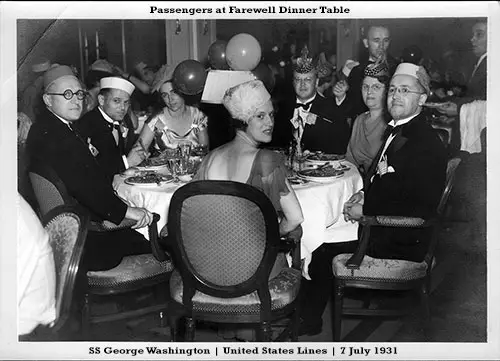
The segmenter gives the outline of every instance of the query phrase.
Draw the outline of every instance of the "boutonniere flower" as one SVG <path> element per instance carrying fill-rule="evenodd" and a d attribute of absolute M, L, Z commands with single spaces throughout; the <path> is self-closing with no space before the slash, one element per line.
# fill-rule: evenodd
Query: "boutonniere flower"
<path fill-rule="evenodd" d="M 122 137 L 126 138 L 128 134 L 129 130 L 129 128 L 125 127 L 121 127 L 122 131 Z"/>
<path fill-rule="evenodd" d="M 305 123 L 308 124 L 313 125 L 315 124 L 317 119 L 317 115 L 312 113 L 309 113 L 306 117 Z"/>
<path fill-rule="evenodd" d="M 97 148 L 91 144 L 91 139 L 89 138 L 87 138 L 88 147 L 91 154 L 95 157 L 99 154 L 99 152 Z"/>

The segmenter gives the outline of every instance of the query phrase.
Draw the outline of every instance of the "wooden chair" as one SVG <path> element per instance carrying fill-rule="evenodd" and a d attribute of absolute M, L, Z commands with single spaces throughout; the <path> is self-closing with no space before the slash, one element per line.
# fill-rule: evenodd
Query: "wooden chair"
<path fill-rule="evenodd" d="M 53 252 L 56 276 L 56 320 L 50 325 L 36 328 L 31 334 L 20 336 L 20 341 L 57 341 L 71 338 L 69 322 L 75 314 L 78 297 L 75 286 L 80 272 L 80 268 L 89 220 L 88 214 L 79 207 L 62 205 L 54 208 L 46 214 L 42 222 L 49 236 L 49 243 Z"/>
<path fill-rule="evenodd" d="M 170 298 L 169 313 L 172 339 L 177 340 L 177 320 L 185 315 L 186 327 L 185 341 L 194 341 L 196 321 L 201 320 L 209 322 L 231 324 L 250 324 L 257 329 L 258 341 L 270 341 L 272 336 L 271 322 L 288 317 L 289 321 L 276 340 L 284 340 L 288 337 L 297 342 L 298 332 L 298 293 L 301 279 L 299 247 L 301 228 L 286 242 L 280 240 L 277 214 L 271 202 L 263 192 L 247 184 L 228 181 L 197 181 L 186 184 L 174 193 L 169 209 L 168 224 L 169 242 L 173 251 L 176 268 L 170 282 Z M 270 273 L 281 247 L 296 248 L 294 268 L 285 268 L 273 279 L 269 280 Z"/>
<path fill-rule="evenodd" d="M 128 318 L 137 317 L 148 313 L 159 312 L 161 319 L 166 311 L 165 305 L 167 301 L 164 284 L 168 282 L 173 268 L 173 264 L 170 258 L 160 247 L 157 241 L 158 234 L 157 225 L 160 216 L 154 213 L 154 219 L 148 230 L 152 248 L 152 254 L 148 254 L 124 257 L 121 263 L 113 269 L 102 271 L 87 271 L 87 290 L 84 297 L 84 303 L 82 313 L 82 323 L 84 335 L 88 337 L 90 324 L 113 321 Z M 77 204 L 76 200 L 70 196 L 63 182 L 51 168 L 45 164 L 38 163 L 31 166 L 29 173 L 42 216 L 59 205 L 73 205 Z M 133 293 L 149 293 L 155 287 L 159 298 L 152 304 L 131 310 L 120 311 L 103 315 L 91 316 L 91 304 L 108 301 L 112 298 L 117 301 L 126 298 L 130 299 Z M 136 222 L 124 220 L 118 226 L 108 221 L 100 222 L 90 221 L 89 231 L 102 232 L 109 232 L 130 227 Z"/>
<path fill-rule="evenodd" d="M 460 162 L 460 158 L 454 158 L 448 161 L 445 189 L 442 194 L 437 210 L 437 215 L 434 219 L 425 220 L 421 218 L 398 216 L 366 216 L 359 222 L 364 225 L 358 248 L 354 254 L 341 254 L 335 257 L 332 262 L 334 278 L 334 302 L 332 302 L 332 325 L 334 341 L 339 341 L 341 336 L 341 320 L 343 315 L 376 316 L 397 316 L 403 314 L 408 310 L 382 309 L 368 309 L 369 304 L 365 303 L 363 308 L 343 308 L 344 288 L 352 288 L 376 290 L 414 290 L 419 291 L 424 319 L 428 320 L 430 316 L 429 296 L 431 285 L 432 270 L 435 264 L 434 252 L 438 241 L 438 233 L 442 216 L 454 183 L 455 172 Z M 377 259 L 365 255 L 368 243 L 370 228 L 375 226 L 415 228 L 433 227 L 432 236 L 426 256 L 422 262 L 416 262 L 393 259 Z"/>

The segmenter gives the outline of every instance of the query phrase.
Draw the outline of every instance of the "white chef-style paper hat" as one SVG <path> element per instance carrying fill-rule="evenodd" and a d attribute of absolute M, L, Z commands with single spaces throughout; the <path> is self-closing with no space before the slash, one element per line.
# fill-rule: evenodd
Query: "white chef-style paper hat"
<path fill-rule="evenodd" d="M 417 79 L 420 84 L 425 90 L 426 94 L 430 94 L 430 79 L 428 74 L 423 66 L 416 65 L 412 63 L 400 63 L 397 67 L 393 75 L 394 78 L 397 75 L 408 75 L 413 77 Z"/>
<path fill-rule="evenodd" d="M 122 78 L 118 77 L 105 77 L 100 80 L 100 88 L 103 89 L 108 88 L 119 89 L 124 91 L 130 95 L 132 95 L 133 91 L 134 91 L 135 87 L 132 83 Z"/>

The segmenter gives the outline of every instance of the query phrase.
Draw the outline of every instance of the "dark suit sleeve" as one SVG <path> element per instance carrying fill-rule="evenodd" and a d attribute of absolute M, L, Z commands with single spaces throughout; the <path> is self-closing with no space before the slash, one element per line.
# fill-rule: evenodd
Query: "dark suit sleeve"
<path fill-rule="evenodd" d="M 347 94 L 347 98 L 343 101 L 349 105 L 349 111 L 347 116 L 353 119 L 355 119 L 359 114 L 363 113 L 367 109 L 363 101 L 361 93 L 361 83 L 363 79 L 364 66 L 358 65 L 352 69 L 350 74 L 347 80 L 349 87 Z"/>

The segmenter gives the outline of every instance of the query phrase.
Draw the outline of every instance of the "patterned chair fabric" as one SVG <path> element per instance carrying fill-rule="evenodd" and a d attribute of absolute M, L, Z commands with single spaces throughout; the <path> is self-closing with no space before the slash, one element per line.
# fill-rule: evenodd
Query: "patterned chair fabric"
<path fill-rule="evenodd" d="M 234 298 L 221 298 L 207 295 L 197 291 L 193 298 L 193 311 L 226 314 L 259 314 L 260 310 L 260 301 L 256 291 L 250 294 Z M 285 307 L 295 300 L 298 294 L 300 286 L 301 272 L 298 270 L 290 268 L 285 268 L 275 277 L 269 281 L 269 286 L 271 298 L 271 309 L 276 310 Z M 182 303 L 183 289 L 182 278 L 177 270 L 173 272 L 170 282 L 170 290 L 171 296 L 177 303 Z"/>
<path fill-rule="evenodd" d="M 152 254 L 144 254 L 124 257 L 121 263 L 112 269 L 103 271 L 91 271 L 87 272 L 88 282 L 90 289 L 117 287 L 135 284 L 139 286 L 145 281 L 164 277 L 174 269 L 173 265 L 171 261 L 158 262 Z"/>
<path fill-rule="evenodd" d="M 83 252 L 84 245 L 86 237 L 88 222 L 88 217 L 82 210 L 75 207 L 61 206 L 55 208 L 44 217 L 44 227 L 49 235 L 49 242 L 53 251 L 56 273 L 56 300 L 57 312 L 56 323 L 54 327 L 57 330 L 62 327 L 69 315 L 70 309 L 73 302 L 73 291 Z"/>
<path fill-rule="evenodd" d="M 333 259 L 333 270 L 336 278 L 348 280 L 348 279 L 365 280 L 395 282 L 399 281 L 404 282 L 425 277 L 427 270 L 427 264 L 425 261 L 419 262 L 415 262 L 403 260 L 391 259 L 381 259 L 373 258 L 367 255 L 363 259 L 359 269 L 346 268 L 346 262 L 353 254 L 340 254 Z M 435 258 L 432 265 L 435 266 Z"/>
<path fill-rule="evenodd" d="M 168 218 L 168 235 L 177 264 L 170 280 L 171 305 L 173 309 L 179 309 L 181 313 L 171 316 L 172 337 L 176 338 L 176 321 L 181 315 L 185 315 L 187 340 L 193 340 L 195 331 L 193 312 L 197 319 L 225 323 L 260 323 L 262 339 L 270 340 L 272 332 L 270 326 L 271 320 L 278 317 L 291 317 L 292 321 L 279 338 L 291 335 L 292 340 L 296 340 L 296 330 L 298 323 L 296 304 L 301 278 L 300 269 L 286 268 L 269 280 L 281 244 L 276 211 L 268 197 L 255 187 L 238 182 L 205 180 L 191 182 L 178 189 L 172 197 Z"/>
<path fill-rule="evenodd" d="M 228 195 L 215 195 L 209 194 L 193 196 L 185 201 L 182 210 L 180 227 L 185 251 L 190 262 L 198 276 L 216 285 L 225 286 L 237 285 L 249 279 L 256 271 L 259 266 L 263 256 L 266 243 L 265 222 L 261 212 L 255 204 L 248 200 Z"/>
<path fill-rule="evenodd" d="M 55 185 L 44 177 L 34 172 L 29 171 L 29 175 L 33 188 L 42 216 L 46 215 L 48 212 L 58 206 L 66 204 L 64 197 Z"/>

